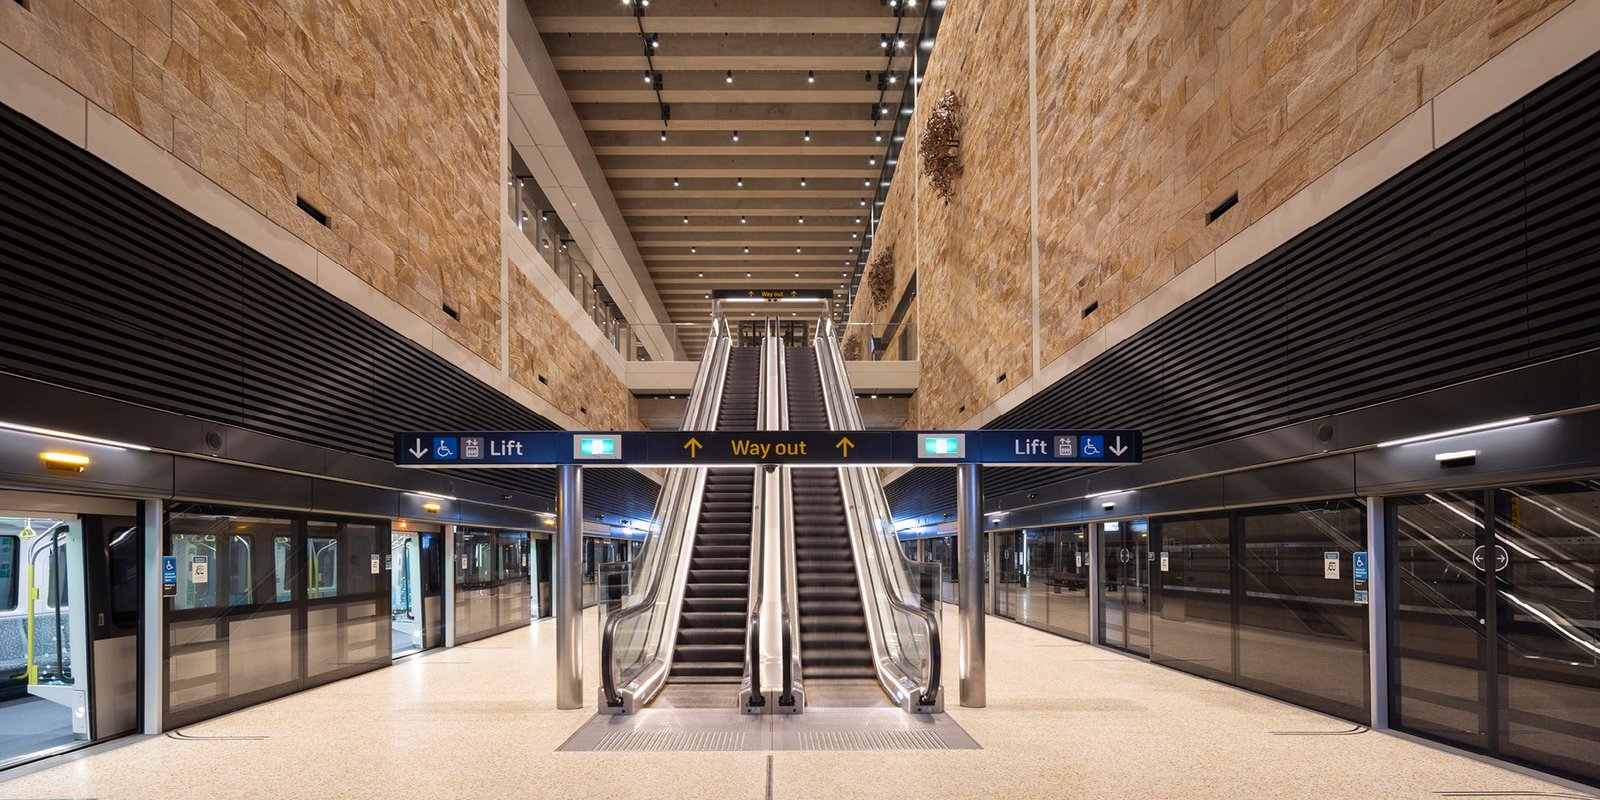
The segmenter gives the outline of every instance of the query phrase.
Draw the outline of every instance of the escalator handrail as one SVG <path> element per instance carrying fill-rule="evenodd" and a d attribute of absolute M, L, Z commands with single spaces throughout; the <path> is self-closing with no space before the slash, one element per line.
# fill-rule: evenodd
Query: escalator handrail
<path fill-rule="evenodd" d="M 779 698 L 780 705 L 791 706 L 795 704 L 795 692 L 799 676 L 803 674 L 801 655 L 795 645 L 799 615 L 793 605 L 797 599 L 793 521 L 792 471 L 786 467 L 780 467 L 781 490 L 778 494 L 780 506 L 777 515 L 781 556 L 783 566 L 779 584 L 781 680 Z M 787 352 L 780 341 L 776 348 L 777 355 L 775 373 L 779 378 L 775 402 L 778 426 L 777 431 L 790 429 L 788 386 L 786 363 Z"/>
<path fill-rule="evenodd" d="M 752 500 L 756 505 L 752 507 L 751 553 L 749 560 L 749 580 L 754 584 L 755 590 L 747 593 L 747 618 L 745 652 L 744 681 L 749 690 L 748 705 L 763 706 L 766 701 L 761 691 L 760 620 L 765 591 L 764 570 L 764 553 L 766 502 L 768 469 L 759 466 L 754 473 Z M 772 370 L 779 360 L 773 352 L 772 321 L 769 317 L 766 336 L 763 340 L 759 373 L 756 430 L 766 430 L 771 422 L 770 397 L 780 382 L 774 380 Z"/>
<path fill-rule="evenodd" d="M 836 429 L 859 430 L 862 425 L 859 410 L 853 401 L 853 390 L 849 388 L 848 376 L 837 343 L 834 339 L 832 318 L 825 318 L 819 321 L 816 340 L 820 363 L 828 368 L 820 370 L 825 397 L 828 401 L 830 421 Z M 891 607 L 921 622 L 928 635 L 928 655 L 918 699 L 923 705 L 931 705 L 936 701 L 942 675 L 942 647 L 939 623 L 935 615 L 919 603 L 908 603 L 895 591 L 886 591 L 886 599 Z M 885 552 L 875 521 L 890 519 L 880 488 L 875 492 L 865 485 L 864 468 L 843 468 L 850 480 L 841 486 L 847 497 L 853 494 L 866 502 L 857 504 L 857 514 L 866 513 L 864 533 L 871 539 L 880 556 L 913 564 L 900 549 L 894 548 L 892 553 Z M 879 560 L 885 573 L 892 573 L 885 561 Z M 892 578 L 885 574 L 886 582 L 893 583 Z M 882 635 L 888 637 L 888 630 L 883 630 Z"/>
<path fill-rule="evenodd" d="M 647 594 L 631 605 L 625 605 L 609 616 L 600 641 L 602 691 L 608 707 L 621 707 L 624 701 L 617 686 L 615 658 L 615 642 L 620 625 L 624 620 L 638 616 L 658 603 L 663 586 L 669 583 L 659 575 L 666 567 L 664 554 L 659 553 L 661 545 L 684 510 L 693 506 L 691 494 L 698 485 L 703 485 L 704 470 L 675 469 L 669 471 L 662 493 L 658 498 L 656 519 L 661 521 L 646 545 L 658 559 Z M 729 341 L 726 319 L 718 316 L 713 318 L 706 348 L 700 363 L 683 424 L 685 430 L 703 429 L 708 415 L 714 416 L 719 404 L 726 368 L 726 357 Z M 670 648 L 672 644 L 662 641 L 657 647 Z M 651 555 L 642 550 L 639 558 Z M 723 369 L 716 369 L 719 361 Z"/>

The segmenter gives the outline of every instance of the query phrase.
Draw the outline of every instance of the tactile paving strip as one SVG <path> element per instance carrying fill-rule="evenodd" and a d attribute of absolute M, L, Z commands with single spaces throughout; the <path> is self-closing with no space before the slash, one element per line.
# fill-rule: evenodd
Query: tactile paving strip
<path fill-rule="evenodd" d="M 706 732 L 676 732 L 668 731 L 646 732 L 631 732 L 617 731 L 605 735 L 594 747 L 595 751 L 745 751 L 745 733 L 724 731 Z"/>
<path fill-rule="evenodd" d="M 798 738 L 801 750 L 840 751 L 923 750 L 944 750 L 951 749 L 940 735 L 927 731 L 801 731 Z"/>

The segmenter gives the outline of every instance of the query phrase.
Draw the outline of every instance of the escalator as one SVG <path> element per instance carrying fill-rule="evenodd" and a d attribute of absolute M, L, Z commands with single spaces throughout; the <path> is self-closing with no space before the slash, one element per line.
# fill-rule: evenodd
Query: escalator
<path fill-rule="evenodd" d="M 876 688 L 876 675 L 838 469 L 795 469 L 790 471 L 793 512 L 794 551 L 800 654 L 809 704 L 824 705 L 851 699 L 880 704 L 885 698 Z M 794 430 L 817 430 L 830 428 L 815 352 L 810 346 L 786 350 L 787 426 Z"/>
<path fill-rule="evenodd" d="M 708 469 L 683 593 L 683 597 L 670 674 L 673 684 L 738 684 L 745 673 L 745 655 L 747 608 L 749 602 L 754 491 L 754 472 L 747 468 Z M 755 430 L 759 405 L 760 347 L 731 348 L 716 430 Z"/>

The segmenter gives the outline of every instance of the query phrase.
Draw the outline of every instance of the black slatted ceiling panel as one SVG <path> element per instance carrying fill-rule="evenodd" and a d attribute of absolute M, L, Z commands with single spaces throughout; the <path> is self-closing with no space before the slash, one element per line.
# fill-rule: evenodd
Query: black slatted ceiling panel
<path fill-rule="evenodd" d="M 0 265 L 4 279 L 0 308 L 0 370 L 153 407 L 300 441 L 389 460 L 393 432 L 405 429 L 555 429 L 554 424 L 177 207 L 104 163 L 4 106 L 0 106 L 0 210 Z M 591 470 L 585 482 L 589 511 L 648 518 L 657 487 L 645 476 L 626 470 Z M 556 484 L 552 470 L 456 473 L 460 478 L 553 499 Z"/>
<path fill-rule="evenodd" d="M 1176 452 L 1397 398 L 1600 346 L 1600 56 L 1596 56 L 1418 162 L 1391 180 L 997 419 L 991 428 L 1126 427 L 1143 429 L 1147 456 Z M 914 470 L 889 487 L 897 517 L 952 511 L 956 502 L 953 470 Z M 1037 488 L 1087 470 L 989 469 L 983 473 L 988 496 Z"/>

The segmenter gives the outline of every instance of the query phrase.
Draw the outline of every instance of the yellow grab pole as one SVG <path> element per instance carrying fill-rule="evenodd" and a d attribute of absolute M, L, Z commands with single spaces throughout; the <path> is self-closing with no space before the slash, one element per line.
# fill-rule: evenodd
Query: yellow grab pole
<path fill-rule="evenodd" d="M 28 584 L 26 615 L 26 668 L 28 682 L 30 686 L 38 684 L 38 668 L 35 656 L 35 616 L 34 603 L 38 596 L 38 590 L 35 584 L 35 565 L 29 561 L 27 577 Z"/>

